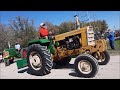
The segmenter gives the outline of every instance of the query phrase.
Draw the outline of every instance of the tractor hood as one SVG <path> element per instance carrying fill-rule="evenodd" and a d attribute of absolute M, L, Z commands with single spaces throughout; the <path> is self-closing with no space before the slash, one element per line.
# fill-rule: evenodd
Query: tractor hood
<path fill-rule="evenodd" d="M 5 49 L 3 52 L 3 58 L 15 57 L 17 55 L 16 50 L 15 48 L 8 48 L 10 49 Z"/>

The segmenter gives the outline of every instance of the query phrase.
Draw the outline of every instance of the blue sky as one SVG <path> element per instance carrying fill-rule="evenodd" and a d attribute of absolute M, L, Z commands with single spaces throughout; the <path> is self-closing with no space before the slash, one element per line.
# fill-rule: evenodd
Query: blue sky
<path fill-rule="evenodd" d="M 90 20 L 90 21 L 97 20 L 106 20 L 108 25 L 110 29 L 114 29 L 114 25 L 116 29 L 120 29 L 120 11 L 0 11 L 0 22 L 4 24 L 9 24 L 9 20 L 12 19 L 13 19 L 17 16 L 21 16 L 25 18 L 33 19 L 35 22 L 35 26 L 38 27 L 41 22 L 48 21 L 54 24 L 54 25 L 58 25 L 63 22 L 66 21 L 74 21 L 74 16 L 75 14 L 79 15 L 79 19 L 82 20 L 82 21 L 87 19 L 86 15 L 88 15 L 88 16 Z"/>

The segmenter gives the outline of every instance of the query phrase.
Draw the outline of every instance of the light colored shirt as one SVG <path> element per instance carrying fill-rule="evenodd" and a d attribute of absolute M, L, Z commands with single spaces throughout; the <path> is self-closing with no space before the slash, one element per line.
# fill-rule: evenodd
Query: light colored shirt
<path fill-rule="evenodd" d="M 18 45 L 15 45 L 15 49 L 20 50 L 20 44 L 16 44 Z"/>

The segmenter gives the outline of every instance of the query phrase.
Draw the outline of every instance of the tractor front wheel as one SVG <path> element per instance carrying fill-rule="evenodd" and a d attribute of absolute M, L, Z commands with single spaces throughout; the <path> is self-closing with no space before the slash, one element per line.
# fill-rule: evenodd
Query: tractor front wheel
<path fill-rule="evenodd" d="M 106 51 L 104 51 L 100 53 L 99 52 L 100 55 L 97 54 L 99 53 L 95 53 L 92 55 L 98 60 L 98 64 L 101 65 L 106 65 L 110 60 L 110 56 L 108 52 Z"/>
<path fill-rule="evenodd" d="M 76 73 L 81 77 L 88 78 L 93 77 L 97 74 L 98 70 L 99 69 L 97 60 L 91 55 L 87 54 L 83 54 L 79 56 L 75 59 L 74 65 Z"/>

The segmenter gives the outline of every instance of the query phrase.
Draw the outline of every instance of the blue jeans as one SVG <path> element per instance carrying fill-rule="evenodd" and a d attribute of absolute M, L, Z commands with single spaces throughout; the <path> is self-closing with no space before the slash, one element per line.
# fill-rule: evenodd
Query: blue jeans
<path fill-rule="evenodd" d="M 110 46 L 112 49 L 116 49 L 114 47 L 114 40 L 109 40 L 110 44 Z"/>

